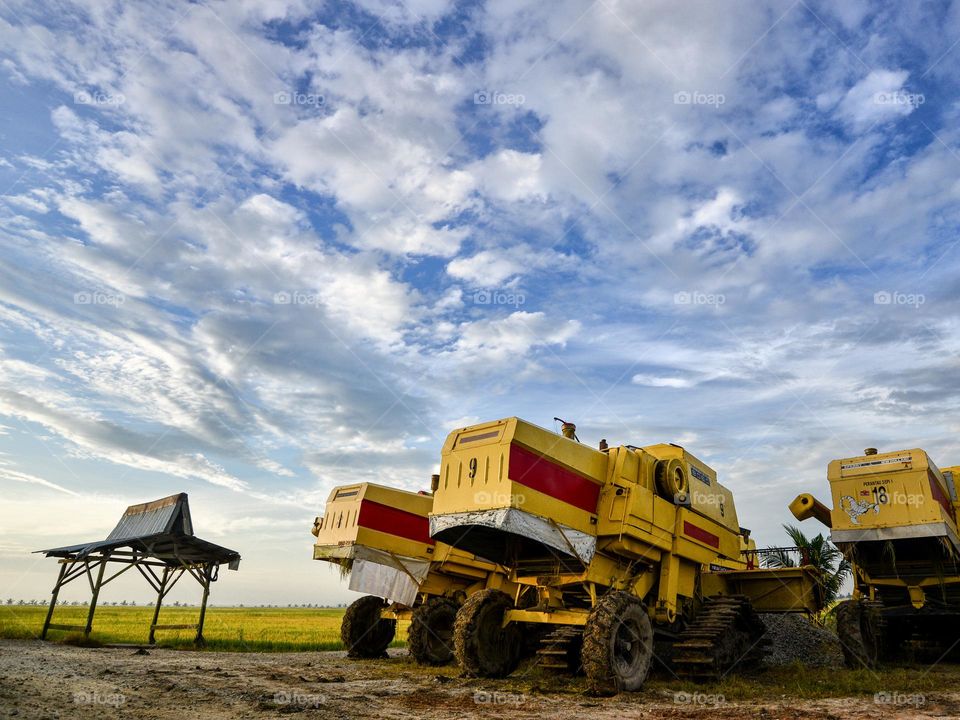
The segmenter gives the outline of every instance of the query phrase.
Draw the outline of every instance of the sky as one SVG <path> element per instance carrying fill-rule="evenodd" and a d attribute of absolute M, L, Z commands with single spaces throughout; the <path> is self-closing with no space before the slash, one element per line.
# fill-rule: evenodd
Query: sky
<path fill-rule="evenodd" d="M 827 496 L 826 464 L 864 449 L 925 448 L 940 466 L 960 464 L 956 403 L 960 398 L 960 205 L 960 9 L 959 4 L 813 1 L 417 1 L 0 2 L 0 597 L 49 598 L 56 564 L 31 551 L 107 535 L 126 505 L 187 491 L 197 535 L 242 552 L 240 571 L 221 573 L 213 603 L 339 603 L 353 599 L 334 571 L 311 559 L 311 527 L 333 485 L 363 480 L 426 489 L 448 431 L 466 424 L 515 415 L 552 429 L 556 415 L 576 423 L 582 442 L 643 445 L 675 441 L 712 466 L 735 495 L 739 518 L 762 546 L 786 543 L 787 504 L 801 491 Z M 134 581 L 105 590 L 103 600 L 148 599 L 146 585 Z M 63 593 L 68 601 L 86 598 L 79 583 Z M 178 588 L 181 600 L 197 600 L 198 588 Z"/>

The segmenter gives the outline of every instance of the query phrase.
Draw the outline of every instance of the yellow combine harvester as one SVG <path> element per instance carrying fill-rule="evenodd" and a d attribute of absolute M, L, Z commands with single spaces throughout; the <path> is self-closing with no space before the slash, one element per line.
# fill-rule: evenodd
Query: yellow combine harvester
<path fill-rule="evenodd" d="M 848 664 L 853 667 L 872 666 L 884 660 L 908 658 L 937 660 L 958 655 L 957 640 L 960 636 L 960 538 L 958 534 L 958 500 L 954 477 L 960 467 L 939 468 L 921 448 L 883 453 L 869 447 L 864 455 L 832 461 L 827 469 L 833 508 L 827 507 L 809 494 L 800 495 L 790 504 L 791 511 L 801 521 L 813 516 L 831 529 L 831 539 L 852 563 L 854 575 L 854 596 L 837 609 L 838 632 Z"/>
<path fill-rule="evenodd" d="M 397 619 L 409 619 L 408 644 L 410 652 L 419 663 L 438 665 L 452 661 L 452 631 L 457 610 L 469 594 L 487 588 L 512 588 L 505 575 L 495 564 L 435 541 L 429 537 L 427 516 L 432 506 L 433 497 L 370 483 L 339 486 L 330 493 L 323 517 L 316 518 L 312 532 L 316 537 L 313 558 L 337 564 L 348 575 L 350 590 L 367 593 L 349 606 L 342 621 L 341 636 L 350 656 L 367 658 L 382 656 L 395 635 Z"/>
<path fill-rule="evenodd" d="M 731 492 L 719 483 L 713 469 L 679 446 L 671 444 L 590 448 L 576 441 L 573 425 L 564 423 L 563 437 L 514 417 L 453 431 L 446 440 L 429 526 L 433 537 L 512 569 L 515 593 L 492 588 L 471 596 L 457 615 L 454 652 L 467 673 L 482 676 L 503 676 L 512 672 L 520 659 L 521 639 L 545 629 L 538 654 L 542 666 L 584 670 L 594 687 L 632 691 L 642 686 L 654 659 L 655 635 L 659 658 L 689 677 L 715 677 L 733 668 L 755 666 L 762 657 L 764 628 L 756 612 L 812 612 L 821 607 L 822 589 L 813 568 L 759 569 L 745 563 L 741 551 L 756 548 L 739 523 Z"/>

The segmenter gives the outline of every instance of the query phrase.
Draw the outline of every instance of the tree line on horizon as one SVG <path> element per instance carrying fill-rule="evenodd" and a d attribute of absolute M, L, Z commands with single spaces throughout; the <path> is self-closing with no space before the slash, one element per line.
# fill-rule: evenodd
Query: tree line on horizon
<path fill-rule="evenodd" d="M 256 605 L 247 605 L 242 603 L 234 605 L 226 604 L 215 604 L 208 601 L 208 607 L 231 607 L 272 608 L 276 609 L 287 608 L 312 608 L 316 609 L 331 608 L 346 608 L 348 603 L 340 603 L 333 605 L 303 603 L 299 604 L 292 603 L 285 605 L 272 604 Z M 7 606 L 49 606 L 49 600 L 7 598 L 4 603 Z M 153 606 L 155 601 L 144 601 L 140 602 L 124 600 L 120 601 L 104 601 L 98 602 L 98 606 L 115 606 L 122 607 Z M 90 601 L 70 601 L 61 599 L 57 601 L 57 606 L 88 606 Z M 199 607 L 199 603 L 175 601 L 164 606 L 166 607 Z"/>

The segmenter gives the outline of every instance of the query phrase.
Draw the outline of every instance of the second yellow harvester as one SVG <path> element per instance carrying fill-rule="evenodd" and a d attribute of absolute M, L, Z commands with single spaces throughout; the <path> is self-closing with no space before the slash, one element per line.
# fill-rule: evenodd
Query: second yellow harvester
<path fill-rule="evenodd" d="M 794 499 L 790 509 L 798 519 L 816 518 L 831 529 L 831 539 L 850 561 L 854 572 L 853 597 L 837 608 L 838 633 L 848 665 L 853 667 L 872 666 L 884 660 L 914 658 L 935 661 L 960 655 L 960 541 L 958 534 L 958 504 L 955 476 L 960 467 L 939 468 L 924 450 L 918 448 L 881 453 L 870 447 L 864 455 L 834 460 L 829 464 L 828 478 L 832 500 L 832 509 L 806 493 Z"/>
<path fill-rule="evenodd" d="M 334 488 L 329 496 L 323 517 L 316 517 L 312 531 L 316 538 L 313 551 L 314 558 L 338 565 L 349 578 L 349 590 L 365 593 L 348 607 L 341 625 L 341 636 L 351 658 L 381 657 L 395 635 L 397 620 L 409 620 L 408 649 L 420 664 L 442 665 L 453 659 L 453 626 L 457 611 L 468 595 L 486 588 L 512 589 L 505 572 L 493 563 L 430 538 L 427 516 L 433 504 L 432 495 L 415 493 L 372 483 L 360 483 Z"/>

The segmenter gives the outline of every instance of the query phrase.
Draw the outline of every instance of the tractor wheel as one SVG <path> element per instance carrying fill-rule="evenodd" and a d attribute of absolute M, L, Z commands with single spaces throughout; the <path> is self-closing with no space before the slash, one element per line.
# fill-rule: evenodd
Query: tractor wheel
<path fill-rule="evenodd" d="M 848 600 L 838 606 L 836 614 L 838 636 L 847 666 L 854 669 L 861 668 L 874 668 L 878 664 L 882 644 L 881 617 L 879 610 L 874 604 L 858 600 Z"/>
<path fill-rule="evenodd" d="M 496 589 L 486 589 L 471 595 L 457 613 L 454 629 L 454 652 L 460 665 L 467 675 L 478 677 L 504 677 L 513 672 L 520 660 L 522 640 L 518 627 L 514 624 L 503 627 L 503 618 L 506 611 L 514 606 L 509 595 Z"/>
<path fill-rule="evenodd" d="M 603 597 L 589 615 L 584 629 L 582 657 L 582 664 L 592 689 L 596 692 L 637 691 L 642 687 L 649 672 L 653 655 L 653 629 L 648 615 L 640 599 L 624 591 L 611 591 Z"/>
<path fill-rule="evenodd" d="M 442 597 L 433 597 L 416 609 L 413 613 L 408 632 L 408 644 L 410 653 L 420 665 L 445 665 L 453 660 L 453 631 L 459 605 L 453 599 Z"/>
<path fill-rule="evenodd" d="M 396 629 L 396 619 L 381 618 L 381 613 L 386 604 L 384 600 L 376 596 L 364 596 L 353 602 L 346 610 L 341 625 L 341 638 L 348 651 L 348 658 L 377 658 L 386 656 L 386 649 L 394 637 Z"/>

